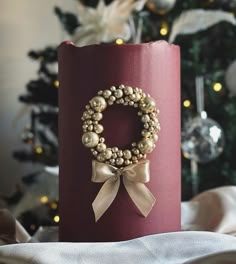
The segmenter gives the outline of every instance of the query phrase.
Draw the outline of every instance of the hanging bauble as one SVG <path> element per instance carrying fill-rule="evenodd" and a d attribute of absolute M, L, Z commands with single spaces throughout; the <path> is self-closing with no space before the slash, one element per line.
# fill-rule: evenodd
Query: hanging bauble
<path fill-rule="evenodd" d="M 161 15 L 164 15 L 170 11 L 174 6 L 176 2 L 176 0 L 148 0 L 146 6 L 147 4 L 148 9 L 154 13 Z"/>
<path fill-rule="evenodd" d="M 230 64 L 226 71 L 225 75 L 225 79 L 226 85 L 229 90 L 231 94 L 231 95 L 235 96 L 236 94 L 236 60 Z"/>
<path fill-rule="evenodd" d="M 206 118 L 196 117 L 187 123 L 182 134 L 182 150 L 185 157 L 196 161 L 200 163 L 206 163 L 216 158 L 220 155 L 223 150 L 224 146 L 224 134 L 222 129 L 218 123 L 210 118 Z"/>

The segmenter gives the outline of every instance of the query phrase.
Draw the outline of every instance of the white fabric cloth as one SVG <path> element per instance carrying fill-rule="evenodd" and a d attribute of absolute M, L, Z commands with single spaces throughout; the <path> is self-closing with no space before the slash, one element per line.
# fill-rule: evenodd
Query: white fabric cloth
<path fill-rule="evenodd" d="M 170 233 L 148 236 L 124 242 L 106 243 L 28 243 L 24 244 L 0 246 L 0 264 L 11 264 L 73 264 L 77 263 L 92 264 L 137 264 L 141 263 L 148 264 L 178 264 L 187 263 L 196 264 L 200 263 L 215 264 L 221 263 L 228 264 L 236 264 L 236 238 L 232 236 L 228 235 L 207 232 L 195 231 L 184 231 L 182 232 Z"/>
<path fill-rule="evenodd" d="M 197 264 L 236 264 L 236 224 L 236 186 L 228 186 L 214 189 L 204 192 L 196 196 L 191 201 L 182 203 L 181 212 L 182 217 L 181 224 L 183 230 L 201 230 L 218 232 L 218 233 L 198 231 L 186 231 L 148 236 L 124 242 L 108 243 L 31 243 L 0 246 L 0 264 L 65 264 L 83 263 L 88 264 L 127 264 L 137 264 L 141 263 L 148 264 L 178 264 L 182 263 Z M 19 227 L 17 235 L 20 241 L 25 241 L 29 238 L 24 236 L 22 240 L 22 231 Z"/>
<path fill-rule="evenodd" d="M 227 186 L 206 191 L 194 197 L 191 201 L 187 202 L 183 202 L 181 205 L 181 224 L 182 230 L 195 230 L 210 231 L 222 233 L 227 234 L 236 235 L 236 186 Z"/>

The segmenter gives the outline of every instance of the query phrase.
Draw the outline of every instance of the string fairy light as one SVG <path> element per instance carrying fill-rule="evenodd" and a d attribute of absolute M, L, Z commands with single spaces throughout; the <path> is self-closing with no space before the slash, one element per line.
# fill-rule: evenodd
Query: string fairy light
<path fill-rule="evenodd" d="M 168 24 L 166 22 L 162 22 L 160 30 L 160 34 L 163 36 L 166 36 L 168 33 Z"/>
<path fill-rule="evenodd" d="M 222 89 L 222 84 L 218 82 L 217 82 L 213 84 L 213 90 L 216 92 L 220 92 Z"/>
<path fill-rule="evenodd" d="M 124 43 L 123 39 L 119 38 L 117 39 L 116 40 L 116 44 L 120 45 L 124 44 Z"/>
<path fill-rule="evenodd" d="M 54 81 L 54 85 L 57 89 L 59 86 L 59 81 L 57 80 Z"/>
<path fill-rule="evenodd" d="M 187 99 L 183 101 L 183 105 L 185 108 L 189 108 L 191 105 L 191 101 Z"/>
<path fill-rule="evenodd" d="M 48 203 L 49 200 L 47 196 L 45 195 L 40 197 L 40 201 L 43 205 L 44 204 Z"/>
<path fill-rule="evenodd" d="M 60 221 L 60 217 L 57 215 L 55 215 L 53 219 L 55 223 L 58 223 Z"/>

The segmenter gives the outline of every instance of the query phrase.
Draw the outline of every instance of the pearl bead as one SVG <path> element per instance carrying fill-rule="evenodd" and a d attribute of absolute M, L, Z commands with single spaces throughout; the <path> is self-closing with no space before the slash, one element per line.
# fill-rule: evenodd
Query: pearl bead
<path fill-rule="evenodd" d="M 91 148 L 97 146 L 97 145 L 99 142 L 99 137 L 96 133 L 92 132 L 87 132 L 83 134 L 82 138 L 82 142 L 85 146 L 86 147 Z"/>
<path fill-rule="evenodd" d="M 110 96 L 109 99 L 109 101 L 113 101 L 112 102 L 116 101 L 116 97 L 114 96 Z"/>
<path fill-rule="evenodd" d="M 134 93 L 136 94 L 131 94 L 130 97 L 130 99 L 134 101 L 134 102 L 138 102 L 141 98 L 140 94 Z"/>
<path fill-rule="evenodd" d="M 125 87 L 122 83 L 119 87 L 120 89 L 124 89 Z"/>
<path fill-rule="evenodd" d="M 92 131 L 93 129 L 93 125 L 89 125 L 88 128 L 89 131 Z"/>
<path fill-rule="evenodd" d="M 117 154 L 115 153 L 113 153 L 112 156 L 112 158 L 116 159 L 117 158 Z"/>
<path fill-rule="evenodd" d="M 131 164 L 131 161 L 127 160 L 126 159 L 124 163 L 126 164 L 124 165 L 127 165 Z"/>
<path fill-rule="evenodd" d="M 150 97 L 147 97 L 143 99 L 140 103 L 140 107 L 143 112 L 148 113 L 149 113 L 155 110 L 156 105 L 154 100 Z"/>
<path fill-rule="evenodd" d="M 157 134 L 153 134 L 152 137 L 152 138 L 154 141 L 155 143 L 158 139 L 158 135 Z"/>
<path fill-rule="evenodd" d="M 124 150 L 123 155 L 125 159 L 131 159 L 132 155 L 130 150 Z"/>
<path fill-rule="evenodd" d="M 138 143 L 138 147 L 141 153 L 145 154 L 150 153 L 151 153 L 154 147 L 154 142 L 150 139 L 146 139 L 146 138 L 144 139 Z"/>
<path fill-rule="evenodd" d="M 114 152 L 118 152 L 119 149 L 117 147 L 113 147 L 112 150 Z"/>
<path fill-rule="evenodd" d="M 141 117 L 141 121 L 144 123 L 146 123 L 150 121 L 150 119 L 149 115 L 145 114 Z"/>
<path fill-rule="evenodd" d="M 101 96 L 95 96 L 95 97 L 91 99 L 90 104 L 93 109 L 98 112 L 100 112 L 106 109 L 107 105 L 106 100 Z"/>
<path fill-rule="evenodd" d="M 100 152 L 102 152 L 106 149 L 106 145 L 103 143 L 99 143 L 97 146 L 97 150 Z"/>
<path fill-rule="evenodd" d="M 94 131 L 99 134 L 103 132 L 104 129 L 102 125 L 100 124 L 98 124 L 94 126 Z"/>
<path fill-rule="evenodd" d="M 122 165 L 124 163 L 124 159 L 122 158 L 117 158 L 116 161 L 117 166 L 118 165 Z"/>
<path fill-rule="evenodd" d="M 103 95 L 106 99 L 110 97 L 112 93 L 110 90 L 105 90 L 103 93 Z"/>
<path fill-rule="evenodd" d="M 133 153 L 136 155 L 138 155 L 140 153 L 138 149 L 134 148 L 133 150 L 132 148 Z"/>
<path fill-rule="evenodd" d="M 116 88 L 117 87 L 114 86 L 110 87 L 110 90 L 114 92 L 115 90 L 116 92 Z"/>
<path fill-rule="evenodd" d="M 93 115 L 93 119 L 97 121 L 100 121 L 103 117 L 102 113 L 98 112 L 99 113 L 94 113 Z"/>
<path fill-rule="evenodd" d="M 142 133 L 141 131 L 142 136 L 146 137 L 147 138 L 151 136 L 151 133 L 147 130 L 142 130 Z"/>
<path fill-rule="evenodd" d="M 129 86 L 128 86 L 124 89 L 124 93 L 127 95 L 133 94 L 133 88 Z"/>
<path fill-rule="evenodd" d="M 90 119 L 91 117 L 89 113 L 87 112 L 89 111 L 85 111 L 83 114 L 83 118 L 86 119 Z"/>
<path fill-rule="evenodd" d="M 116 160 L 115 159 L 111 159 L 110 162 L 113 166 L 114 165 Z"/>
<path fill-rule="evenodd" d="M 99 141 L 102 143 L 106 142 L 105 141 L 105 138 L 101 137 Z"/>
<path fill-rule="evenodd" d="M 106 159 L 110 159 L 112 157 L 112 153 L 111 149 L 106 149 L 104 152 L 104 156 Z"/>
<path fill-rule="evenodd" d="M 124 95 L 123 94 L 122 90 L 119 89 L 115 91 L 114 94 L 116 98 L 120 98 Z"/>
<path fill-rule="evenodd" d="M 101 153 L 97 155 L 97 160 L 101 162 L 103 162 L 105 160 L 103 155 Z"/>
<path fill-rule="evenodd" d="M 122 157 L 123 155 L 123 151 L 121 150 L 120 149 L 117 153 L 118 158 L 119 157 Z"/>

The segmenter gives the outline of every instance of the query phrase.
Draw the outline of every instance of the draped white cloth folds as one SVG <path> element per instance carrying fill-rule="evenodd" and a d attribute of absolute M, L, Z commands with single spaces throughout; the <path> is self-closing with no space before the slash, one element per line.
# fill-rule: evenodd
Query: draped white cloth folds
<path fill-rule="evenodd" d="M 234 236 L 200 231 L 183 231 L 185 232 L 168 233 L 148 236 L 124 242 L 106 243 L 32 243 L 9 245 L 0 247 L 0 263 L 9 264 L 73 264 L 77 263 L 96 264 L 134 264 L 178 264 L 183 263 L 200 264 L 213 264 L 224 263 L 231 264 L 236 263 L 236 239 Z"/>

